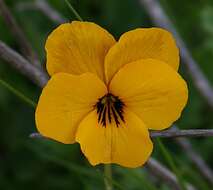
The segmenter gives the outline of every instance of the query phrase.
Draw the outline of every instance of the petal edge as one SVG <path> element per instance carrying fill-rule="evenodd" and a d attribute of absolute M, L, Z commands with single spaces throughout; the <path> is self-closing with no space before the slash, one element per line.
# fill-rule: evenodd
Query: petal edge
<path fill-rule="evenodd" d="M 92 22 L 88 22 L 72 21 L 74 22 L 62 24 L 55 29 L 48 37 L 45 47 L 47 55 L 47 68 L 48 72 L 51 76 L 54 74 L 61 72 L 73 74 L 81 74 L 87 72 L 91 72 L 99 76 L 100 79 L 104 80 L 104 59 L 109 49 L 115 42 L 114 37 L 104 29 Z"/>
<path fill-rule="evenodd" d="M 149 59 L 147 58 L 157 59 L 166 63 L 172 67 L 177 71 L 179 66 L 179 50 L 176 45 L 175 41 L 171 33 L 166 30 L 159 28 L 140 28 L 127 32 L 122 35 L 119 40 L 109 51 L 106 56 L 105 61 L 105 72 L 108 83 L 117 71 L 124 65 L 141 59 Z"/>
<path fill-rule="evenodd" d="M 105 127 L 100 126 L 97 122 L 97 115 L 95 111 L 91 112 L 81 123 L 76 134 L 76 141 L 80 143 L 82 151 L 88 159 L 92 165 L 96 165 L 102 163 L 106 164 L 109 163 L 115 163 L 127 167 L 133 168 L 138 167 L 142 165 L 147 161 L 149 157 L 152 152 L 153 146 L 151 139 L 150 139 L 148 130 L 144 124 L 135 114 L 126 109 L 124 118 L 127 120 L 118 127 L 113 123 Z"/>
<path fill-rule="evenodd" d="M 66 144 L 73 143 L 75 142 L 75 133 L 77 129 L 79 123 L 93 108 L 97 100 L 107 92 L 105 84 L 95 75 L 90 73 L 86 73 L 78 76 L 72 75 L 65 73 L 60 73 L 53 76 L 47 84 L 43 90 L 39 100 L 35 115 L 36 122 L 36 126 L 39 132 L 44 136 Z"/>
<path fill-rule="evenodd" d="M 187 102 L 188 98 L 188 90 L 187 85 L 183 78 L 173 69 L 165 63 L 161 61 L 152 59 L 144 59 L 138 61 L 127 64 L 115 74 L 109 86 L 110 92 L 115 95 L 119 97 L 125 103 L 126 107 L 132 111 L 141 118 L 146 125 L 149 129 L 160 130 L 167 128 L 175 121 L 180 117 L 181 113 Z"/>

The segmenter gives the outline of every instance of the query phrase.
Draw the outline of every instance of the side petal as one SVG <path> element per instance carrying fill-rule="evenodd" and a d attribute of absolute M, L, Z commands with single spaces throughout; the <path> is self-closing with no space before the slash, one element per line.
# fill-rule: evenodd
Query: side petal
<path fill-rule="evenodd" d="M 109 87 L 111 93 L 119 97 L 123 101 L 127 108 L 131 110 L 140 117 L 149 129 L 161 130 L 167 128 L 175 121 L 180 117 L 182 111 L 186 104 L 188 97 L 188 91 L 186 82 L 182 78 L 176 71 L 166 64 L 160 61 L 152 59 L 146 59 L 127 64 L 121 69 L 117 73 L 112 80 Z"/>
<path fill-rule="evenodd" d="M 36 111 L 36 125 L 38 130 L 42 135 L 63 143 L 75 143 L 75 134 L 77 127 L 79 123 L 90 111 L 94 109 L 93 105 L 94 106 L 99 98 L 106 94 L 107 90 L 104 83 L 93 74 L 87 73 L 77 76 L 72 75 L 64 73 L 60 73 L 53 76 L 50 80 L 45 88 L 44 88 L 40 97 Z"/>
<path fill-rule="evenodd" d="M 104 59 L 109 49 L 115 42 L 114 37 L 105 30 L 99 26 L 93 23 L 87 22 L 83 22 L 75 21 L 71 23 L 62 24 L 51 33 L 48 38 L 46 42 L 47 62 L 47 70 L 50 75 L 61 72 L 73 74 L 81 74 L 86 72 L 90 72 L 94 73 L 100 77 L 103 81 L 104 77 Z"/>
<path fill-rule="evenodd" d="M 124 33 L 116 44 L 111 48 L 106 56 L 105 61 L 105 72 L 107 81 L 109 82 L 117 71 L 124 65 L 141 59 L 146 59 L 151 58 L 163 61 L 172 67 L 176 70 L 178 70 L 179 64 L 179 51 L 177 47 L 174 39 L 172 35 L 167 31 L 163 29 L 157 28 L 140 28 L 142 29 L 137 29 Z"/>
<path fill-rule="evenodd" d="M 124 114 L 125 122 L 120 124 L 118 128 L 113 121 L 110 125 L 109 123 L 104 127 L 98 123 L 97 114 L 95 111 L 91 112 L 80 124 L 76 134 L 76 141 L 80 143 L 81 149 L 92 165 L 96 165 L 102 163 L 115 163 L 123 166 L 132 168 L 140 166 L 144 164 L 148 159 L 153 149 L 153 145 L 149 136 L 148 129 L 144 124 L 136 115 L 126 109 Z"/>

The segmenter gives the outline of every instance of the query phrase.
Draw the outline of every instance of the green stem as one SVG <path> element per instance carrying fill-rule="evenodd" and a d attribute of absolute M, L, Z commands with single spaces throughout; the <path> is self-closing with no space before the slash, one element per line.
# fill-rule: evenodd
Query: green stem
<path fill-rule="evenodd" d="M 104 175 L 105 189 L 108 190 L 112 190 L 113 189 L 112 180 L 112 172 L 111 165 L 109 164 L 105 164 L 104 167 Z"/>
<path fill-rule="evenodd" d="M 176 175 L 177 177 L 177 179 L 180 184 L 182 190 L 186 190 L 186 187 L 183 179 L 180 173 L 173 160 L 171 155 L 170 155 L 168 151 L 164 145 L 158 137 L 157 140 L 157 141 L 160 148 L 162 152 L 165 159 L 170 167 Z"/>
<path fill-rule="evenodd" d="M 36 107 L 36 103 L 27 97 L 22 93 L 3 80 L 1 78 L 0 81 L 0 85 L 1 85 L 11 92 L 16 96 L 21 99 L 21 100 L 25 102 L 34 108 Z"/>
<path fill-rule="evenodd" d="M 68 0 L 65 0 L 65 1 L 67 5 L 73 13 L 75 16 L 79 21 L 83 21 L 83 19 L 81 17 L 71 4 Z"/>

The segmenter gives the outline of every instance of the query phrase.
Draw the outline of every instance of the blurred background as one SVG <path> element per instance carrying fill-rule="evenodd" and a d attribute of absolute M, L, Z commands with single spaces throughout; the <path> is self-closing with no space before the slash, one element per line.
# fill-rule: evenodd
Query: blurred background
<path fill-rule="evenodd" d="M 77 144 L 73 145 L 65 145 L 46 140 L 29 138 L 29 134 L 36 131 L 34 120 L 34 109 L 24 102 L 15 96 L 1 85 L 0 88 L 0 189 L 5 190 L 21 190 L 25 189 L 36 190 L 42 190 L 46 189 L 55 190 L 95 190 L 104 189 L 104 185 L 101 166 L 93 168 L 83 156 Z M 160 2 L 164 10 L 171 20 L 210 83 L 213 84 L 213 0 L 161 0 Z M 84 20 L 95 22 L 105 28 L 117 38 L 124 32 L 139 27 L 150 27 L 154 26 L 142 4 L 137 0 L 69 0 Z M 5 2 L 14 16 L 16 20 L 37 53 L 42 63 L 45 64 L 45 53 L 44 48 L 45 40 L 50 32 L 60 24 L 47 17 L 45 13 L 35 7 L 34 1 L 28 0 L 6 0 Z M 212 128 L 213 124 L 212 111 L 206 102 L 195 88 L 187 72 L 186 68 L 181 65 L 180 72 L 187 81 L 189 88 L 189 102 L 183 113 L 181 118 L 177 123 L 181 129 Z M 148 168 L 128 169 L 113 165 L 114 189 L 149 190 L 168 190 L 173 188 L 170 185 L 157 177 Z M 172 139 L 163 139 L 162 142 L 168 150 L 172 158 L 178 169 L 179 173 L 185 181 L 200 190 L 212 190 L 213 186 L 200 172 L 193 163 L 186 155 L 185 151 Z M 8 66 L 4 61 L 0 59 L 0 78 L 6 81 L 34 101 L 37 102 L 41 89 L 24 77 L 17 71 Z M 189 139 L 194 149 L 205 161 L 209 167 L 213 168 L 213 140 L 210 138 L 193 138 Z M 4 42 L 16 51 L 20 52 L 15 36 L 10 31 L 0 15 L 0 40 Z M 53 9 L 57 10 L 64 19 L 71 20 L 77 20 L 63 0 L 49 0 L 48 3 Z M 159 145 L 156 142 L 153 157 L 170 169 L 170 165 L 164 157 Z"/>

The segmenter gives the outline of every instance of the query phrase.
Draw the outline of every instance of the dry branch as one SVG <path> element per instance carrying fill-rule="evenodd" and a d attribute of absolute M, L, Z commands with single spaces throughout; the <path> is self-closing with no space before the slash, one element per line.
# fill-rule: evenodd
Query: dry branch
<path fill-rule="evenodd" d="M 151 19 L 155 25 L 166 29 L 173 33 L 174 36 L 177 41 L 178 46 L 180 47 L 180 51 L 181 57 L 188 70 L 188 72 L 193 80 L 195 86 L 198 90 L 200 94 L 204 97 L 208 104 L 213 108 L 213 90 L 208 81 L 200 69 L 198 65 L 188 50 L 185 43 L 184 42 L 167 16 L 163 10 L 160 4 L 157 0 L 138 0 L 142 3 L 141 4 L 145 9 L 150 16 Z"/>
<path fill-rule="evenodd" d="M 28 78 L 33 82 L 40 87 L 43 87 L 46 83 L 48 79 L 48 78 L 45 72 L 44 72 L 40 69 L 29 63 L 28 61 L 15 51 L 9 47 L 4 43 L 1 40 L 0 43 L 0 58 L 7 62 L 10 65 L 18 71 Z"/>
<path fill-rule="evenodd" d="M 187 139 L 183 138 L 178 138 L 174 140 L 180 145 L 184 152 L 193 162 L 197 168 L 208 181 L 213 185 L 213 174 L 212 170 L 208 167 L 204 160 L 201 158 L 199 154 L 198 154 L 194 151 L 192 146 Z"/>
<path fill-rule="evenodd" d="M 153 138 L 159 137 L 168 138 L 186 137 L 213 137 L 213 129 L 197 129 L 179 130 L 169 129 L 164 131 L 154 132 L 155 131 L 150 132 L 150 136 Z M 32 138 L 45 138 L 47 137 L 43 137 L 41 134 L 37 133 L 33 133 L 29 136 Z"/>
<path fill-rule="evenodd" d="M 151 133 L 151 137 L 153 138 L 158 137 L 168 138 L 183 137 L 209 137 L 213 136 L 213 129 L 191 129 L 183 130 L 179 130 L 167 129 L 169 130 L 159 131 L 161 132 L 156 132 L 152 131 Z"/>
<path fill-rule="evenodd" d="M 18 10 L 22 11 L 25 10 L 39 10 L 46 16 L 55 23 L 58 24 L 64 23 L 68 21 L 56 10 L 50 5 L 49 5 L 47 1 L 43 0 L 36 0 L 33 2 L 27 2 L 19 3 L 17 6 Z"/>
<path fill-rule="evenodd" d="M 166 183 L 171 186 L 172 189 L 177 190 L 181 190 L 181 188 L 177 179 L 174 173 L 172 172 L 167 168 L 159 162 L 153 158 L 150 158 L 146 164 L 146 166 L 154 175 L 162 180 Z M 191 184 L 186 184 L 186 186 L 187 190 L 195 190 L 195 186 L 194 188 Z"/>
<path fill-rule="evenodd" d="M 4 0 L 0 0 L 0 12 L 5 22 L 13 35 L 17 41 L 20 47 L 22 52 L 26 57 L 28 59 L 34 64 L 36 65 L 40 65 L 39 62 L 38 57 L 34 51 L 33 50 L 30 44 L 27 40 L 21 28 L 20 28 L 12 14 L 4 2 Z"/>

